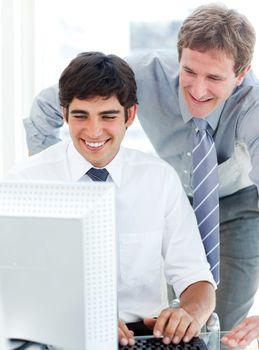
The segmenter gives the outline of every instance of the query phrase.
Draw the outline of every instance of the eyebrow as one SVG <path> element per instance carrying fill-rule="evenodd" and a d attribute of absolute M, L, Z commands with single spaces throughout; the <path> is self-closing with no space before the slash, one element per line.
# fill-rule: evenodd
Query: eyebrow
<path fill-rule="evenodd" d="M 208 77 L 216 79 L 225 80 L 226 80 L 226 77 L 220 75 L 214 74 L 207 74 Z M 183 65 L 183 68 L 186 70 L 193 72 L 195 74 L 196 74 L 194 70 L 186 65 Z"/>
<path fill-rule="evenodd" d="M 226 80 L 226 77 L 220 75 L 212 74 L 208 74 L 208 77 L 221 80 Z"/>
<path fill-rule="evenodd" d="M 192 70 L 189 66 L 185 65 L 181 66 L 185 69 L 191 70 L 192 72 Z"/>
<path fill-rule="evenodd" d="M 114 109 L 110 109 L 112 110 L 105 110 L 98 113 L 100 115 L 115 114 L 119 114 L 120 112 L 121 111 Z M 80 114 L 89 115 L 89 112 L 85 110 L 79 109 L 74 109 L 70 111 L 70 114 Z"/>

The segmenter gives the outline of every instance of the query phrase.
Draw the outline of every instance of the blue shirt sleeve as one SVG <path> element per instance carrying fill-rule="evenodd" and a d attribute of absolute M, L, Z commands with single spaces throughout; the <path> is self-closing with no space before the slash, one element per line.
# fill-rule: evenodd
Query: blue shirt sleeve
<path fill-rule="evenodd" d="M 26 138 L 28 149 L 30 154 L 34 154 L 39 152 L 52 145 L 60 141 L 60 129 L 63 125 L 64 121 L 59 101 L 58 92 L 58 85 L 55 85 L 41 91 L 34 99 L 29 117 L 23 120 L 26 134 Z"/>

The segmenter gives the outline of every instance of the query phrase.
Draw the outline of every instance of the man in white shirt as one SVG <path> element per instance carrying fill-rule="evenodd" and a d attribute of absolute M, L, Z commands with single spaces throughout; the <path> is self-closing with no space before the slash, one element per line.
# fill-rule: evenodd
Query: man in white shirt
<path fill-rule="evenodd" d="M 119 241 L 119 267 L 118 288 L 119 310 L 119 341 L 121 345 L 134 345 L 133 332 L 131 326 L 132 322 L 144 320 L 144 325 L 151 329 L 156 337 L 163 336 L 163 341 L 166 345 L 171 342 L 188 341 L 194 336 L 199 334 L 200 330 L 215 307 L 215 286 L 203 248 L 193 211 L 182 187 L 178 176 L 172 167 L 164 161 L 141 152 L 122 148 L 121 144 L 127 128 L 133 123 L 137 107 L 136 84 L 133 72 L 126 62 L 114 55 L 106 55 L 96 52 L 89 52 L 78 55 L 68 66 L 61 75 L 59 82 L 60 100 L 65 119 L 68 124 L 72 142 L 61 142 L 30 158 L 13 168 L 8 175 L 8 179 L 19 180 L 78 181 L 92 181 L 87 173 L 91 168 L 106 169 L 109 173 L 107 181 L 112 181 L 116 187 L 117 226 Z M 173 286 L 180 301 L 179 309 L 169 308 L 161 285 L 162 269 L 167 283 Z"/>

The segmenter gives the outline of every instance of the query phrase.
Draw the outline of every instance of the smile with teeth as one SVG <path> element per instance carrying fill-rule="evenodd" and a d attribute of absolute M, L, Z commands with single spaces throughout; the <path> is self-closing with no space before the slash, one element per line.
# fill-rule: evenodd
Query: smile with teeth
<path fill-rule="evenodd" d="M 96 149 L 101 147 L 105 144 L 107 140 L 103 141 L 95 142 L 91 142 L 85 141 L 86 146 L 93 148 L 97 148 Z"/>

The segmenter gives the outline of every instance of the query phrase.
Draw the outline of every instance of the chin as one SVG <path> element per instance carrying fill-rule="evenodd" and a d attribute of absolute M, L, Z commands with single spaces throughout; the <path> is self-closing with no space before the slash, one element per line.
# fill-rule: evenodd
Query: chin
<path fill-rule="evenodd" d="M 205 108 L 207 109 L 200 108 L 190 109 L 190 113 L 194 116 L 200 118 L 204 118 L 206 117 L 215 110 L 215 107 L 211 108 Z"/>

